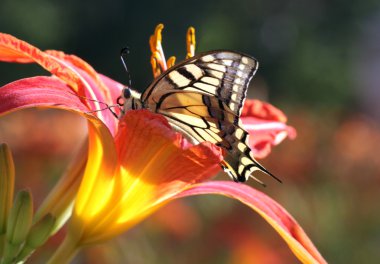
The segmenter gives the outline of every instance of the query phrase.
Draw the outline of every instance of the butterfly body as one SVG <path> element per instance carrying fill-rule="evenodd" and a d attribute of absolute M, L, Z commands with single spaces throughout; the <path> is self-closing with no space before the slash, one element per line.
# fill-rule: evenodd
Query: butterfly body
<path fill-rule="evenodd" d="M 166 117 L 173 128 L 181 132 L 194 143 L 208 141 L 215 144 L 224 150 L 224 159 L 221 165 L 228 174 L 236 181 L 245 182 L 250 176 L 262 183 L 251 174 L 257 169 L 272 175 L 254 159 L 248 143 L 248 134 L 242 127 L 240 116 L 249 83 L 258 68 L 257 60 L 247 55 L 235 52 L 221 50 L 199 54 L 172 67 L 158 77 L 141 95 L 127 88 L 123 90 L 124 106 L 124 112 L 133 109 L 148 109 L 153 112 L 158 113 Z"/>

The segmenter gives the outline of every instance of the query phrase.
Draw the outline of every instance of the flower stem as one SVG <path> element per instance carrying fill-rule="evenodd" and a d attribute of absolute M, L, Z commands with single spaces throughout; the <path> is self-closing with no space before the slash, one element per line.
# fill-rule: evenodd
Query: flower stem
<path fill-rule="evenodd" d="M 63 242 L 59 247 L 58 249 L 53 255 L 47 263 L 48 264 L 63 264 L 70 263 L 71 260 L 75 257 L 78 252 L 80 248 L 78 244 L 78 241 L 68 234 L 65 238 Z"/>

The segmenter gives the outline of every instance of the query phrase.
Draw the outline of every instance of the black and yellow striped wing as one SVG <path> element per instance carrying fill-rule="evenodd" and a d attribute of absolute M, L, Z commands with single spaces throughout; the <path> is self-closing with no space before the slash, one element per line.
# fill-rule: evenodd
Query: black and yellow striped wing
<path fill-rule="evenodd" d="M 155 80 L 141 96 L 143 107 L 164 115 L 174 127 L 196 142 L 209 141 L 221 147 L 226 151 L 224 160 L 221 165 L 235 181 L 246 181 L 256 169 L 270 174 L 253 157 L 248 142 L 248 133 L 243 129 L 239 118 L 249 83 L 258 68 L 258 63 L 254 58 L 231 51 L 211 51 L 191 58 L 171 68 Z"/>

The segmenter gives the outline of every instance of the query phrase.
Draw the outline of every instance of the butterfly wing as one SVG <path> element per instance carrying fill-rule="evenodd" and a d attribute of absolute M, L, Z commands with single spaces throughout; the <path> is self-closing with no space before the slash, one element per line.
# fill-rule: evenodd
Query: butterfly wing
<path fill-rule="evenodd" d="M 239 117 L 241 112 L 242 107 L 245 100 L 249 82 L 256 72 L 258 67 L 258 61 L 250 56 L 230 51 L 212 51 L 206 53 L 200 54 L 185 61 L 175 66 L 167 71 L 155 80 L 142 95 L 141 100 L 145 102 L 152 99 L 150 96 L 159 97 L 173 89 L 175 90 L 192 91 L 217 97 L 223 102 Z"/>
<path fill-rule="evenodd" d="M 269 174 L 253 157 L 248 144 L 248 134 L 242 127 L 239 119 L 249 82 L 257 70 L 258 62 L 249 56 L 229 51 L 211 51 L 189 59 L 171 68 L 159 77 L 155 81 L 141 96 L 141 101 L 146 108 L 166 116 L 172 125 L 196 142 L 209 141 L 225 149 L 225 158 L 221 165 L 230 175 L 234 179 L 238 181 L 246 181 L 254 170 L 261 170 Z"/>

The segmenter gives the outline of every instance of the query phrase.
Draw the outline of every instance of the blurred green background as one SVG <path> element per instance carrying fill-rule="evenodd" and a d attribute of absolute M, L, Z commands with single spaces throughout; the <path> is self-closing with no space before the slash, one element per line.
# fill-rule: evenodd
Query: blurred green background
<path fill-rule="evenodd" d="M 232 49 L 250 54 L 259 60 L 260 67 L 250 89 L 250 97 L 263 99 L 282 109 L 289 116 L 289 124 L 297 128 L 298 136 L 294 141 L 287 141 L 275 148 L 270 156 L 262 161 L 267 168 L 282 179 L 284 185 L 265 179 L 269 187 L 262 190 L 288 209 L 304 228 L 325 258 L 331 263 L 378 263 L 380 259 L 380 208 L 378 204 L 380 184 L 380 88 L 380 4 L 379 0 L 325 1 L 321 0 L 267 1 L 244 0 L 238 1 L 206 1 L 194 0 L 190 2 L 168 1 L 62 1 L 32 0 L 26 1 L 0 0 L 0 31 L 11 34 L 42 49 L 54 49 L 77 55 L 87 61 L 99 72 L 121 82 L 126 82 L 127 76 L 120 62 L 119 55 L 120 49 L 128 45 L 131 51 L 128 61 L 133 86 L 141 92 L 152 80 L 148 39 L 157 24 L 164 23 L 163 44 L 167 56 L 176 55 L 179 61 L 185 57 L 185 35 L 188 25 L 196 28 L 197 52 L 218 49 Z M 125 235 L 102 246 L 90 248 L 77 258 L 76 263 L 295 263 L 295 259 L 275 232 L 262 220 L 248 209 L 236 202 L 217 197 L 200 197 L 182 201 L 166 208 Z M 33 189 L 38 201 L 64 169 L 78 142 L 85 137 L 86 127 L 82 119 L 61 111 L 25 111 L 0 118 L 0 141 L 8 143 L 14 151 L 19 188 L 28 186 Z M 20 78 L 46 73 L 37 66 L 0 63 L 0 86 Z M 56 243 L 54 239 L 34 260 L 35 264 L 45 259 Z"/>

